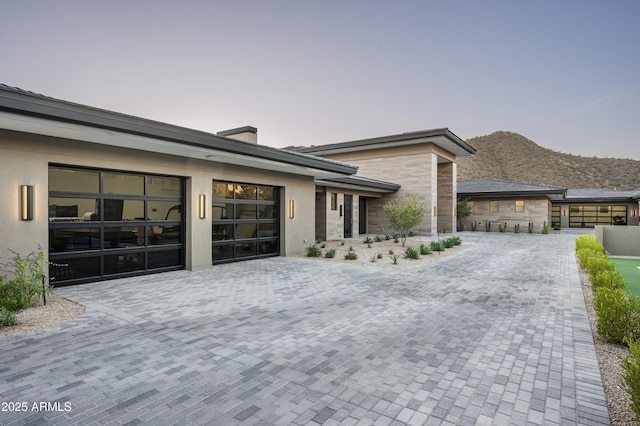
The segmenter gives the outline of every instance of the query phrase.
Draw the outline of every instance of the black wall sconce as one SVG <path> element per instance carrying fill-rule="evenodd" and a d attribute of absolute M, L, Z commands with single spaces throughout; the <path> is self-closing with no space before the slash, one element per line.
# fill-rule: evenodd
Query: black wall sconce
<path fill-rule="evenodd" d="M 28 221 L 33 220 L 34 202 L 34 189 L 33 185 L 20 185 L 20 219 L 24 221 Z"/>

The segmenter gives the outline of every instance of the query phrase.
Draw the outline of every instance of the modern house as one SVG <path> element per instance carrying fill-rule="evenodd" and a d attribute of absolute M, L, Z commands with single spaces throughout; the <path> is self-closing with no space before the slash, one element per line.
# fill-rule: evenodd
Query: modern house
<path fill-rule="evenodd" d="M 381 206 L 386 202 L 415 192 L 429 207 L 419 231 L 425 234 L 453 230 L 456 200 L 456 158 L 476 151 L 447 129 L 441 129 L 309 148 L 299 151 L 278 149 L 257 145 L 257 128 L 248 126 L 212 134 L 60 100 L 0 84 L 0 196 L 5 201 L 0 208 L 0 249 L 28 253 L 41 246 L 52 263 L 49 274 L 59 286 L 181 269 L 198 270 L 220 263 L 265 257 L 299 255 L 315 239 L 345 238 L 367 232 L 381 232 L 386 225 Z"/>
<path fill-rule="evenodd" d="M 467 201 L 473 213 L 464 221 L 464 230 L 470 230 L 473 223 L 480 224 L 493 223 L 495 231 L 501 225 L 507 224 L 507 229 L 512 230 L 518 224 L 525 230 L 530 222 L 534 225 L 534 232 L 540 232 L 545 221 L 553 229 L 570 228 L 592 228 L 598 225 L 638 225 L 640 191 L 618 191 L 598 189 L 574 189 L 497 180 L 482 180 L 478 181 L 458 181 L 458 197 Z"/>

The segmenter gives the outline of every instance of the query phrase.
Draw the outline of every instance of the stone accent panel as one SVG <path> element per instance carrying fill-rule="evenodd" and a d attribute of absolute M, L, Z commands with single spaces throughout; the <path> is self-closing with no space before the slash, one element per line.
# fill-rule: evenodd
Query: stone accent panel
<path fill-rule="evenodd" d="M 503 199 L 470 199 L 473 203 L 473 213 L 464 222 L 464 230 L 468 231 L 472 229 L 471 222 L 478 222 L 478 231 L 485 231 L 485 225 L 487 222 L 491 223 L 491 232 L 498 232 L 500 224 L 507 223 L 507 232 L 514 232 L 515 225 L 520 224 L 520 233 L 528 233 L 528 223 L 534 223 L 534 232 L 538 233 L 542 231 L 544 221 L 550 226 L 551 220 L 551 203 L 548 198 L 544 197 L 536 198 L 524 198 Z M 516 200 L 524 201 L 524 212 L 516 212 Z M 498 206 L 498 212 L 490 212 L 490 203 L 497 200 Z"/>

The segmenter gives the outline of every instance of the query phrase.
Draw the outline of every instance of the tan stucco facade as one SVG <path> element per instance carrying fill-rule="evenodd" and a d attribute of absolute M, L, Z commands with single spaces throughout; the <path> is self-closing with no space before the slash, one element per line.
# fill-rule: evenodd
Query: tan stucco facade
<path fill-rule="evenodd" d="M 209 161 L 134 150 L 135 140 L 131 140 L 131 149 L 114 147 L 67 139 L 49 137 L 10 131 L 0 130 L 0 181 L 4 182 L 0 187 L 0 198 L 6 201 L 0 205 L 0 215 L 4 222 L 0 230 L 0 245 L 2 249 L 9 248 L 21 253 L 30 253 L 40 244 L 46 252 L 48 245 L 48 167 L 52 164 L 130 172 L 169 175 L 184 178 L 186 183 L 186 232 L 185 236 L 186 268 L 192 270 L 212 268 L 211 250 L 212 236 L 210 212 L 205 219 L 200 219 L 197 212 L 198 194 L 205 194 L 209 203 L 211 199 L 212 181 L 216 180 L 273 186 L 280 187 L 280 219 L 281 224 L 280 253 L 287 256 L 304 253 L 305 242 L 314 239 L 315 190 L 314 177 L 275 172 Z M 19 217 L 19 185 L 33 185 L 35 196 L 34 219 L 30 221 L 22 221 Z M 295 212 L 293 219 L 289 214 L 289 200 L 294 200 Z"/>

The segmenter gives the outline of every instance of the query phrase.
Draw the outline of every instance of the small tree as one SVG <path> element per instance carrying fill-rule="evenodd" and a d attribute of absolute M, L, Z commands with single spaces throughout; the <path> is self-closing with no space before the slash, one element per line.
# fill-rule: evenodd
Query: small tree
<path fill-rule="evenodd" d="M 470 198 L 465 198 L 463 199 L 458 199 L 456 208 L 457 218 L 457 223 L 458 223 L 457 227 L 458 231 L 462 231 L 464 224 L 463 222 L 472 214 L 472 210 L 468 202 Z"/>
<path fill-rule="evenodd" d="M 418 204 L 416 195 L 412 194 L 407 197 L 394 203 L 388 201 L 384 206 L 384 210 L 392 227 L 401 234 L 401 239 L 402 245 L 404 248 L 409 229 L 420 224 L 423 219 L 426 206 L 426 202 Z"/>

